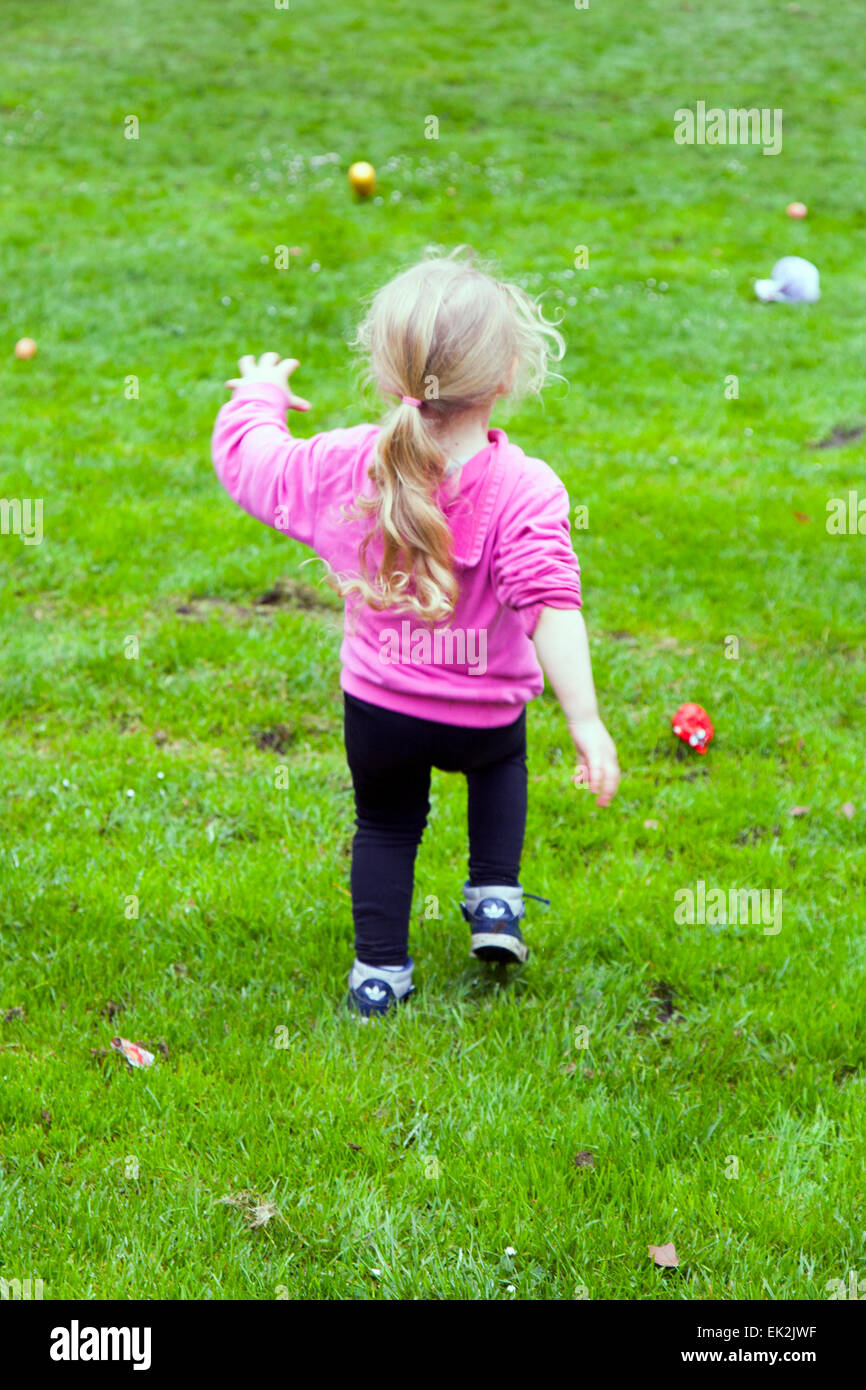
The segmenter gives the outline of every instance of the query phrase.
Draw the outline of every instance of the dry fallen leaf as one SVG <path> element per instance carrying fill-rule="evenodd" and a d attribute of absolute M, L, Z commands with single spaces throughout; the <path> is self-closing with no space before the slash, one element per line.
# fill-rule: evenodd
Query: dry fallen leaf
<path fill-rule="evenodd" d="M 231 1206 L 242 1210 L 245 1218 L 250 1229 L 256 1229 L 267 1225 L 269 1221 L 275 1217 L 285 1220 L 272 1201 L 263 1202 L 250 1190 L 246 1189 L 236 1193 L 227 1195 L 217 1199 L 217 1203 Z"/>
<path fill-rule="evenodd" d="M 279 1215 L 276 1205 L 270 1201 L 265 1203 L 254 1205 L 247 1215 L 251 1230 L 264 1226 L 275 1216 Z"/>
<path fill-rule="evenodd" d="M 848 819 L 852 819 L 855 813 L 855 807 L 853 803 L 847 800 L 840 808 L 841 813 Z"/>
<path fill-rule="evenodd" d="M 809 813 L 811 806 L 794 805 L 790 810 L 790 815 L 793 817 L 802 817 Z"/>
<path fill-rule="evenodd" d="M 658 1267 L 678 1267 L 679 1260 L 673 1243 L 668 1243 L 662 1246 L 649 1245 L 648 1250 L 650 1256 Z"/>
<path fill-rule="evenodd" d="M 802 523 L 806 523 L 811 521 L 811 517 L 804 513 L 798 511 L 794 511 L 793 514 L 798 521 Z"/>
<path fill-rule="evenodd" d="M 574 1163 L 577 1168 L 594 1168 L 594 1155 L 592 1151 L 580 1151 L 574 1157 Z"/>

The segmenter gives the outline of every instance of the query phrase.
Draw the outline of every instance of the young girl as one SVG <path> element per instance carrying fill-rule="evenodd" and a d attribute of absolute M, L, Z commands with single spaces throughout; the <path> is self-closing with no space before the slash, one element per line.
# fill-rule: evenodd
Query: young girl
<path fill-rule="evenodd" d="M 484 960 L 521 964 L 529 955 L 520 928 L 525 909 L 519 875 L 527 805 L 525 705 L 543 690 L 543 670 L 562 707 L 579 756 L 575 778 L 608 804 L 620 780 L 615 748 L 598 714 L 581 605 L 579 567 L 569 540 L 569 501 L 564 487 L 547 463 L 527 456 L 488 422 L 496 399 L 522 390 L 541 391 L 550 360 L 562 357 L 563 341 L 527 294 L 456 255 L 424 261 L 396 277 L 377 294 L 357 337 L 382 395 L 396 399 L 381 425 L 366 424 L 295 439 L 286 428 L 286 411 L 311 409 L 288 385 L 298 362 L 273 353 L 241 359 L 232 398 L 220 411 L 212 441 L 217 476 L 235 501 L 260 520 L 311 546 L 325 562 L 346 604 L 341 652 L 345 742 L 357 809 L 351 873 L 356 958 L 349 977 L 348 1004 L 365 1017 L 385 1013 L 413 990 L 408 934 L 416 853 L 428 817 L 431 768 L 464 774 L 468 790 L 469 873 L 461 907 L 471 930 L 471 954 Z"/>

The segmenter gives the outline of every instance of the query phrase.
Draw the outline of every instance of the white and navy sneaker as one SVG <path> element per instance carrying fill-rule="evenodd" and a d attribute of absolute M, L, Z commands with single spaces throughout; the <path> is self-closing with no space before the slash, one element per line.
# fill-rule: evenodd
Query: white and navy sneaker
<path fill-rule="evenodd" d="M 460 903 L 464 919 L 471 924 L 471 954 L 478 959 L 509 964 L 522 964 L 528 959 L 529 951 L 523 939 L 519 923 L 524 914 L 524 895 L 521 886 L 478 886 L 467 883 L 464 887 L 464 900 Z"/>
<path fill-rule="evenodd" d="M 349 987 L 346 1002 L 350 1010 L 361 1015 L 363 1021 L 389 1013 L 399 1002 L 413 992 L 412 975 L 414 961 L 410 958 L 404 967 L 386 967 L 368 966 L 356 959 L 349 977 Z"/>

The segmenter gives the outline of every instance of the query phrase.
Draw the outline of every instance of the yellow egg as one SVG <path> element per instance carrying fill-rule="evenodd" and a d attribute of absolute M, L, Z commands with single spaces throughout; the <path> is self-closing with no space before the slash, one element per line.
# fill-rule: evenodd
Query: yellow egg
<path fill-rule="evenodd" d="M 32 338 L 24 337 L 17 342 L 14 349 L 15 356 L 20 359 L 28 359 L 33 357 L 37 351 L 37 344 Z"/>
<path fill-rule="evenodd" d="M 365 198 L 371 196 L 376 186 L 376 173 L 374 167 L 369 162 L 361 161 L 353 164 L 348 171 L 348 178 L 353 189 L 360 197 Z"/>

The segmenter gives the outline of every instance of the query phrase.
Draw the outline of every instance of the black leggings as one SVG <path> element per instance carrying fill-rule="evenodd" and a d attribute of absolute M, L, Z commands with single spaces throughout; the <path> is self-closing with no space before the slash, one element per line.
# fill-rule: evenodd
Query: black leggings
<path fill-rule="evenodd" d="M 468 790 L 469 883 L 480 885 L 518 885 L 527 807 L 526 724 L 525 708 L 511 725 L 494 728 L 469 728 L 427 720 L 381 708 L 344 692 L 344 723 L 347 758 L 354 786 L 357 827 L 353 843 L 351 882 L 357 958 L 369 966 L 402 965 L 406 962 L 415 857 L 428 818 L 431 768 L 464 773 Z"/>

